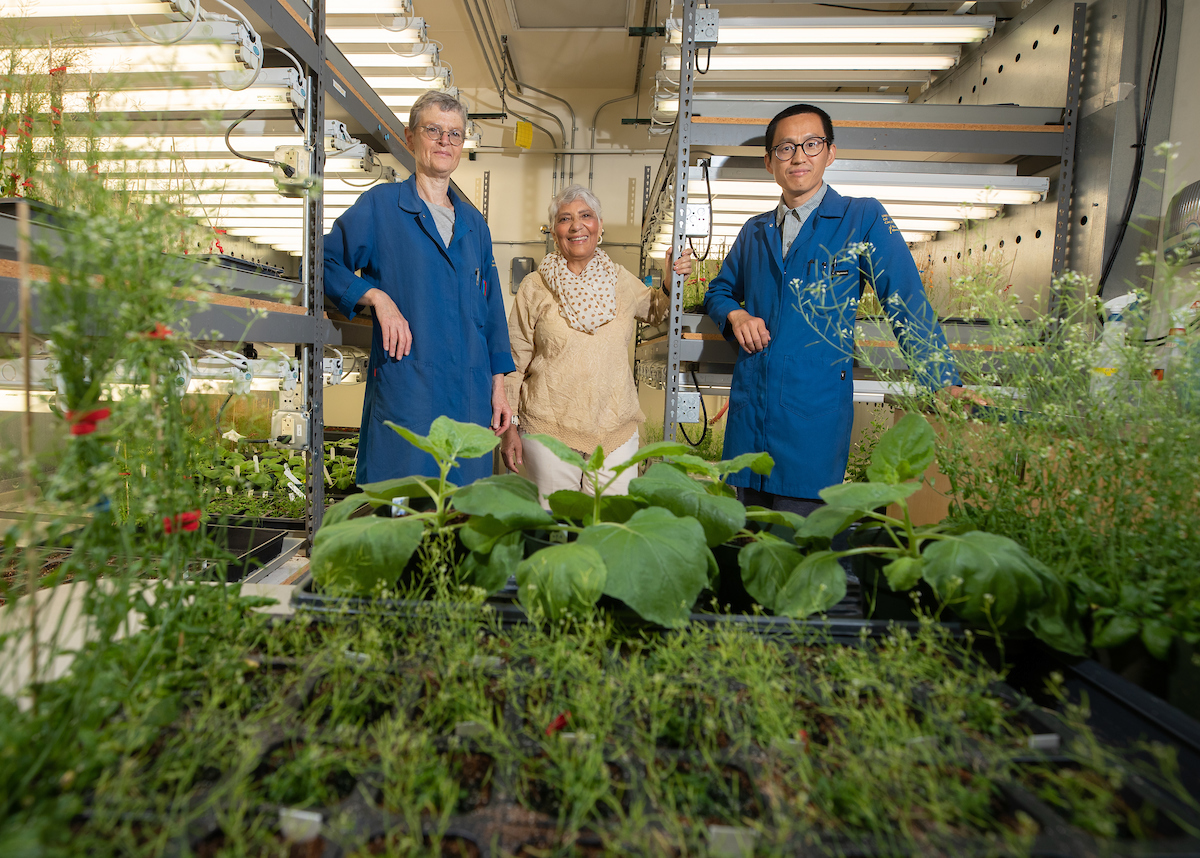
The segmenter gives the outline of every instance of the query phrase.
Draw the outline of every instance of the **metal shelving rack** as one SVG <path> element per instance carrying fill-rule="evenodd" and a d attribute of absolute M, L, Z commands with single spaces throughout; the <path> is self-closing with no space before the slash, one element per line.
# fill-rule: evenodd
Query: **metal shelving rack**
<path fill-rule="evenodd" d="M 1057 275 L 1065 269 L 1076 146 L 1076 128 L 1081 88 L 1087 5 L 1073 4 L 1066 104 L 1061 107 L 1038 107 L 924 104 L 817 103 L 835 118 L 838 146 L 844 150 L 981 155 L 1000 159 L 1031 155 L 1058 158 L 1061 165 L 1055 190 L 1054 248 L 1049 275 Z M 712 147 L 755 147 L 761 153 L 762 132 L 780 104 L 705 98 L 703 117 L 693 114 L 697 0 L 686 0 L 683 4 L 681 60 L 678 117 L 668 139 L 665 156 L 650 187 L 642 222 L 643 274 L 651 261 L 649 247 L 666 212 L 673 212 L 672 246 L 677 257 L 687 242 L 683 234 L 691 152 Z M 665 389 L 664 438 L 675 439 L 680 391 L 686 389 L 703 393 L 728 391 L 736 351 L 705 315 L 682 313 L 682 277 L 672 274 L 673 298 L 670 318 L 665 325 L 642 327 L 635 353 L 637 382 Z M 856 398 L 877 402 L 881 395 L 871 383 L 856 381 Z M 947 332 L 952 343 L 977 337 L 976 332 Z M 681 363 L 689 364 L 696 372 L 695 382 L 681 370 Z"/>

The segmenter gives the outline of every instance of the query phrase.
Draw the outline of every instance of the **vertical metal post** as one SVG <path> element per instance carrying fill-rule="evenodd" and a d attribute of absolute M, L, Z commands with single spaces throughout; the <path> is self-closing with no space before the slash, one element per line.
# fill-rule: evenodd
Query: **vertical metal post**
<path fill-rule="evenodd" d="M 644 168 L 643 183 L 642 208 L 642 223 L 644 224 L 650 201 L 652 174 L 651 167 L 647 164 Z"/>
<path fill-rule="evenodd" d="M 325 341 L 323 263 L 323 195 L 306 195 L 304 206 L 304 261 L 305 306 L 313 322 L 314 342 L 305 349 L 301 375 L 309 430 L 308 437 L 309 460 L 306 484 L 306 531 L 310 552 L 313 539 L 322 522 L 324 503 L 323 363 Z M 325 164 L 324 141 L 325 57 L 325 0 L 312 0 L 311 26 L 317 49 L 316 66 L 308 69 L 308 97 L 305 113 L 305 136 L 312 153 L 312 172 L 321 188 Z"/>
<path fill-rule="evenodd" d="M 1062 275 L 1066 264 L 1067 242 L 1070 229 L 1071 205 L 1076 148 L 1076 133 L 1081 94 L 1083 70 L 1083 55 L 1087 10 L 1087 3 L 1074 3 L 1066 101 L 1063 122 L 1063 143 L 1060 175 L 1057 187 L 1057 208 L 1054 245 L 1051 275 L 1055 279 Z M 1060 297 L 1056 289 L 1051 287 L 1048 310 L 1053 318 L 1059 310 Z"/>
<path fill-rule="evenodd" d="M 490 203 L 490 171 L 484 171 L 482 182 L 482 200 L 481 213 L 486 224 L 488 220 Z"/>
<path fill-rule="evenodd" d="M 677 145 L 674 174 L 674 217 L 672 246 L 676 260 L 682 256 L 685 245 L 685 231 L 690 153 L 690 122 L 696 54 L 695 39 L 695 25 L 698 0 L 684 0 L 679 95 L 679 106 L 675 129 Z M 671 284 L 671 303 L 666 374 L 663 436 L 664 440 L 676 440 L 679 388 L 679 368 L 682 333 L 683 277 L 673 271 L 664 271 L 664 283 L 669 276 Z"/>

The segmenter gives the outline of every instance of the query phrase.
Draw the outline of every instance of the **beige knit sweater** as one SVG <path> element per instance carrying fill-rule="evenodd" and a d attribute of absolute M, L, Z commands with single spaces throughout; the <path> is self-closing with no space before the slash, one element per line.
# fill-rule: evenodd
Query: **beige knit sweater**
<path fill-rule="evenodd" d="M 541 274 L 536 271 L 521 281 L 508 322 L 512 354 L 517 371 L 506 376 L 506 392 L 510 403 L 516 405 L 522 431 L 549 434 L 588 456 L 598 445 L 609 451 L 628 441 L 646 418 L 640 409 L 628 356 L 636 319 L 656 324 L 668 315 L 669 299 L 661 290 L 647 288 L 637 277 L 621 266 L 616 285 L 616 317 L 590 335 L 569 327 Z"/>

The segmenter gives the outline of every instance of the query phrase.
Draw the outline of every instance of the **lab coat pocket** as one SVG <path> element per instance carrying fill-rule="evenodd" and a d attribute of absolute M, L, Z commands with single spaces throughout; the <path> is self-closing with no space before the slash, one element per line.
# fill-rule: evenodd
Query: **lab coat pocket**
<path fill-rule="evenodd" d="M 824 360 L 819 357 L 785 356 L 783 363 L 783 374 L 780 386 L 780 405 L 784 410 L 807 420 L 830 419 L 837 413 L 847 385 L 852 385 L 851 364 L 848 360 Z"/>

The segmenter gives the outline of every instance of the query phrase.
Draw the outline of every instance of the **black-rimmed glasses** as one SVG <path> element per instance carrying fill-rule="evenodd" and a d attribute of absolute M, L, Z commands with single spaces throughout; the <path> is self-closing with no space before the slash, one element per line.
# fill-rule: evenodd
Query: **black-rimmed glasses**
<path fill-rule="evenodd" d="M 445 130 L 438 126 L 434 125 L 424 125 L 419 127 L 428 139 L 435 142 L 440 142 L 444 135 L 449 137 L 449 142 L 454 146 L 462 146 L 464 142 L 464 133 L 456 129 Z"/>
<path fill-rule="evenodd" d="M 807 156 L 815 156 L 821 153 L 826 146 L 827 138 L 821 137 L 810 137 L 803 141 L 799 147 Z M 773 147 L 771 151 L 777 160 L 786 161 L 791 160 L 798 147 L 795 143 L 785 142 Z"/>

